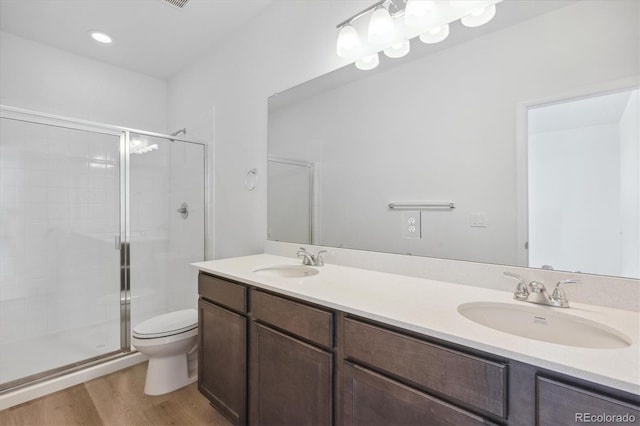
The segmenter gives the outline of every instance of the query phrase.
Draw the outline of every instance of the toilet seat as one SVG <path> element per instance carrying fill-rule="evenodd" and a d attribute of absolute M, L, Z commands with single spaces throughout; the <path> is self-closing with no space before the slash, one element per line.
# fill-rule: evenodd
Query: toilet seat
<path fill-rule="evenodd" d="M 194 337 L 198 335 L 198 329 L 197 327 L 193 329 L 185 332 L 170 335 L 162 337 L 146 338 L 137 337 L 136 335 L 133 335 L 131 341 L 132 347 L 136 350 L 143 352 L 149 347 L 156 347 L 170 344 L 184 340 L 188 340 L 189 338 Z"/>
<path fill-rule="evenodd" d="M 197 329 L 198 323 L 197 311 L 194 309 L 187 309 L 185 310 L 177 311 L 155 317 L 142 322 L 135 326 L 132 335 L 138 339 L 156 339 L 184 333 Z"/>

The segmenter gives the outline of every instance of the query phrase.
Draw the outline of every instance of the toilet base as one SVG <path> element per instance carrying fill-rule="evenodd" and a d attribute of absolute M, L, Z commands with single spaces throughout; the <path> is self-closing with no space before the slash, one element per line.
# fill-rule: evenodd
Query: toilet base
<path fill-rule="evenodd" d="M 197 381 L 197 372 L 189 376 L 189 368 L 187 354 L 180 354 L 172 356 L 159 358 L 153 357 L 149 359 L 145 383 L 144 393 L 148 395 L 160 395 L 168 393 L 188 385 Z"/>

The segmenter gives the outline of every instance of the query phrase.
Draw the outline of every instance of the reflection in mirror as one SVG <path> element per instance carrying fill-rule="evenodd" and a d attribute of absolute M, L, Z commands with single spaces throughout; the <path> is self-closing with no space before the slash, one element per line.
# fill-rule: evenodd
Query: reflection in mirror
<path fill-rule="evenodd" d="M 279 241 L 290 241 L 307 244 L 313 244 L 312 233 L 312 210 L 313 178 L 313 165 L 305 161 L 288 158 L 269 156 L 268 161 L 268 215 L 269 219 L 268 238 Z"/>
<path fill-rule="evenodd" d="M 603 217 L 588 217 L 584 204 L 570 208 L 574 191 L 555 183 L 564 175 L 578 182 L 588 182 L 572 171 L 588 169 L 581 150 L 565 154 L 579 165 L 559 171 L 530 166 L 555 186 L 545 192 L 562 198 L 563 212 L 553 220 L 534 198 L 537 179 L 527 183 L 528 152 L 534 160 L 544 153 L 527 151 L 527 107 L 532 114 L 555 111 L 540 106 L 637 87 L 640 61 L 639 4 L 636 0 L 552 1 L 504 0 L 496 18 L 476 32 L 452 30 L 452 36 L 441 44 L 413 49 L 405 59 L 384 62 L 375 70 L 361 73 L 351 65 L 269 98 L 269 155 L 314 164 L 313 193 L 303 194 L 305 206 L 312 198 L 313 244 L 509 265 L 540 267 L 548 264 L 556 269 L 631 277 L 639 276 L 633 266 L 606 267 L 596 246 L 602 243 Z M 301 242 L 311 241 L 282 231 L 306 214 L 283 207 L 282 194 L 294 193 L 278 186 L 291 184 L 269 161 L 268 203 L 270 240 Z M 453 201 L 456 208 L 389 209 L 388 203 Z M 638 239 L 620 237 L 620 244 L 630 248 L 618 251 L 620 259 L 638 254 Z M 620 178 L 620 206 L 637 196 L 638 189 Z M 637 138 L 629 144 L 636 154 L 620 154 L 619 168 L 628 161 L 637 165 Z M 638 215 L 619 220 L 631 232 L 638 227 Z M 568 247 L 565 241 L 589 234 L 588 244 L 583 237 Z M 610 176 L 626 174 L 611 163 Z M 540 132 L 532 128 L 532 143 L 540 140 Z M 552 150 L 553 163 L 563 162 Z M 419 225 L 412 234 L 406 227 Z"/>
<path fill-rule="evenodd" d="M 546 264 L 562 270 L 585 271 L 607 275 L 640 277 L 640 231 L 639 227 L 640 209 L 640 154 L 638 150 L 640 129 L 639 90 L 625 91 L 534 108 L 528 111 L 529 266 L 540 267 Z"/>

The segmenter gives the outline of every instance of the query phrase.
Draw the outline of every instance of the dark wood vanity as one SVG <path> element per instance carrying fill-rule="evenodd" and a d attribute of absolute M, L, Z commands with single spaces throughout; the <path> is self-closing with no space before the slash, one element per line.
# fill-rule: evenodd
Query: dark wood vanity
<path fill-rule="evenodd" d="M 267 425 L 449 425 L 495 424 L 500 425 L 563 425 L 593 422 L 601 415 L 634 417 L 636 421 L 627 424 L 640 424 L 640 398 L 635 395 L 394 327 L 201 272 L 199 276 L 199 389 L 215 407 L 236 424 Z"/>

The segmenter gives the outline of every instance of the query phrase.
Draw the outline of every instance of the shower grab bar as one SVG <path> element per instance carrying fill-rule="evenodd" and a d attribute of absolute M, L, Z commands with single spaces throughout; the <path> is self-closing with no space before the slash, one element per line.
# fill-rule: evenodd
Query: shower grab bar
<path fill-rule="evenodd" d="M 422 202 L 393 202 L 388 204 L 388 208 L 392 210 L 417 210 L 424 209 L 437 208 L 454 209 L 456 204 L 452 201 L 424 201 Z"/>

